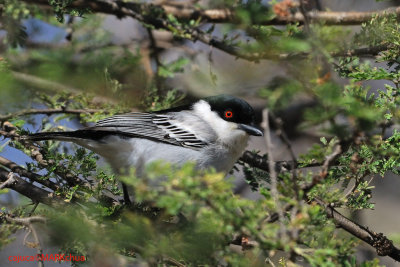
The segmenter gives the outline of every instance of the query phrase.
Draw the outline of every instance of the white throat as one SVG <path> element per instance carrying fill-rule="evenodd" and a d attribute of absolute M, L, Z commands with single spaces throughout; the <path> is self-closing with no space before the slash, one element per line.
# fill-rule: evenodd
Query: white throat
<path fill-rule="evenodd" d="M 193 105 L 193 112 L 207 122 L 211 128 L 215 131 L 218 137 L 217 142 L 222 145 L 227 147 L 231 150 L 237 150 L 241 153 L 246 146 L 249 136 L 243 130 L 239 129 L 237 123 L 229 122 L 224 120 L 215 112 L 211 110 L 211 106 L 205 100 L 201 100 Z"/>

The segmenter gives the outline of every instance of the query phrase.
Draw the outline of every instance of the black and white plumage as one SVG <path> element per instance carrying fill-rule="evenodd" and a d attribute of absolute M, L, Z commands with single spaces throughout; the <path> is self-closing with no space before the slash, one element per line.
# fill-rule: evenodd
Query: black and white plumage
<path fill-rule="evenodd" d="M 141 113 L 137 112 L 117 115 L 101 120 L 91 127 L 69 132 L 46 132 L 29 135 L 26 139 L 34 141 L 51 139 L 67 141 L 71 141 L 91 150 L 102 156 L 111 164 L 113 168 L 119 171 L 127 170 L 133 166 L 140 175 L 146 164 L 159 160 L 170 162 L 177 165 L 181 165 L 189 161 L 195 162 L 198 168 L 214 167 L 219 171 L 229 171 L 245 149 L 249 135 L 262 135 L 261 131 L 254 127 L 254 111 L 248 103 L 236 97 L 224 95 L 203 99 L 191 105 L 150 113 Z"/>

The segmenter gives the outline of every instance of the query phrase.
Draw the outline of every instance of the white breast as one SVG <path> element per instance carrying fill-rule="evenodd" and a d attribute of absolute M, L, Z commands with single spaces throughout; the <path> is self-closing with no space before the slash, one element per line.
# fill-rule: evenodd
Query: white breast
<path fill-rule="evenodd" d="M 137 174 L 141 175 L 146 165 L 152 162 L 159 161 L 169 162 L 175 165 L 180 166 L 189 161 L 195 163 L 198 168 L 202 169 L 210 167 L 214 167 L 218 171 L 228 172 L 240 156 L 247 143 L 247 138 L 238 140 L 237 146 L 231 147 L 219 144 L 208 146 L 200 150 L 195 150 L 188 148 L 171 145 L 144 139 L 132 138 L 128 139 L 117 136 L 110 136 L 102 142 L 93 141 L 82 143 L 81 145 L 93 151 L 106 159 L 115 171 L 122 173 L 129 171 L 131 167 L 135 167 Z"/>
<path fill-rule="evenodd" d="M 131 138 L 122 138 L 116 135 L 112 135 L 103 140 L 103 142 L 92 141 L 81 145 L 93 151 L 106 159 L 115 170 L 119 172 L 127 172 L 130 168 L 135 167 L 138 174 L 141 174 L 147 164 L 159 160 L 171 163 L 175 165 L 181 165 L 188 161 L 198 162 L 200 158 L 200 152 L 195 150 L 177 146 L 166 144 L 145 139 Z"/>

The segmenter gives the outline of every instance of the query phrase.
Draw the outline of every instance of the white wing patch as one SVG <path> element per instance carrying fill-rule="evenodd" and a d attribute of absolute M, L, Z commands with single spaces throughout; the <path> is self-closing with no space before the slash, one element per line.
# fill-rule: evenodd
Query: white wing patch
<path fill-rule="evenodd" d="M 92 129 L 102 131 L 133 137 L 144 138 L 156 141 L 190 148 L 195 149 L 199 149 L 207 145 L 208 143 L 197 136 L 188 129 L 183 128 L 175 118 L 174 113 L 167 114 L 145 113 L 140 113 L 134 112 L 125 114 L 117 115 L 104 119 L 96 123 Z"/>
<path fill-rule="evenodd" d="M 153 123 L 157 125 L 160 128 L 167 133 L 167 138 L 171 138 L 176 140 L 180 142 L 185 146 L 189 147 L 200 148 L 208 144 L 199 138 L 197 136 L 186 129 L 184 129 L 176 124 L 176 122 L 167 115 L 158 115 L 153 119 Z"/>

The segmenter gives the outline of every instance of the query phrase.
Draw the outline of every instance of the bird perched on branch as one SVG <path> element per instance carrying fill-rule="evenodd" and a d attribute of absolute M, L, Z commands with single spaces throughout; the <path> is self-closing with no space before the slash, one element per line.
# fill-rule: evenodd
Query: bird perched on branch
<path fill-rule="evenodd" d="M 228 172 L 241 155 L 246 147 L 249 135 L 262 136 L 262 132 L 255 126 L 255 116 L 253 108 L 244 100 L 228 95 L 221 95 L 202 99 L 192 104 L 155 112 L 141 113 L 136 112 L 113 116 L 99 121 L 93 126 L 74 131 L 60 132 L 45 132 L 28 135 L 24 139 L 33 141 L 50 140 L 70 141 L 93 151 L 106 159 L 117 172 L 124 173 L 134 166 L 138 175 L 142 172 L 145 165 L 153 161 L 162 160 L 179 166 L 189 161 L 195 162 L 196 166 L 201 169 L 209 167 L 213 167 L 218 171 Z"/>

